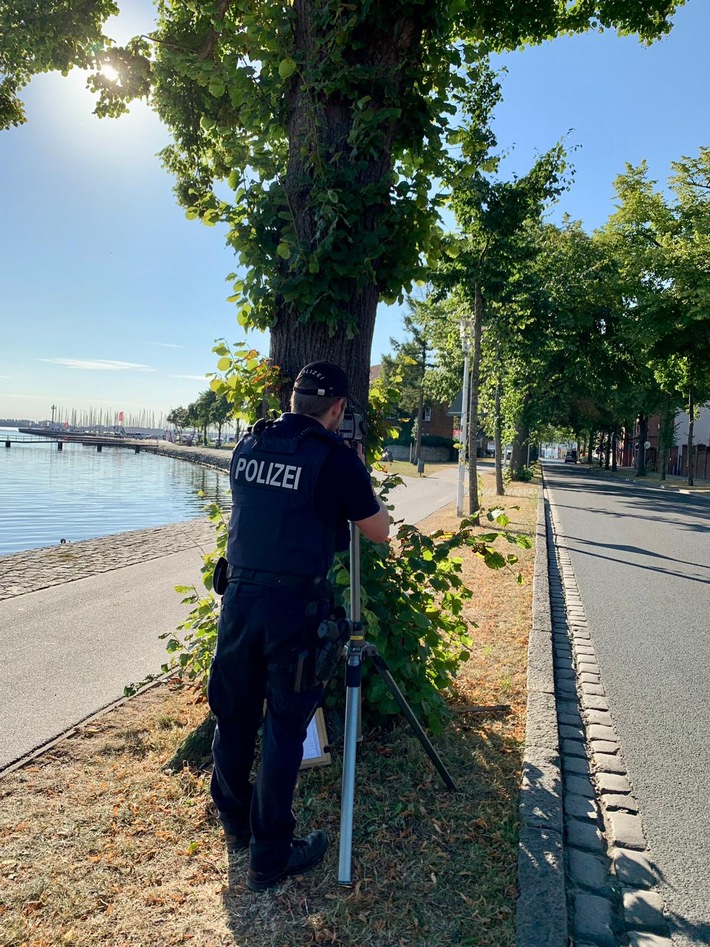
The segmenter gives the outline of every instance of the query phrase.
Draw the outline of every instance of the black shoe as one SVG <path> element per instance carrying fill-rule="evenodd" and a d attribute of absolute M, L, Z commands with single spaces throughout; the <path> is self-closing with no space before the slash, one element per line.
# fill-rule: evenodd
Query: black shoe
<path fill-rule="evenodd" d="M 328 847 L 328 839 L 326 833 L 322 830 L 316 830 L 303 839 L 294 839 L 292 843 L 289 858 L 286 864 L 281 870 L 271 873 L 258 872 L 250 868 L 247 875 L 247 886 L 251 892 L 260 892 L 270 889 L 288 877 L 306 872 L 317 865 L 323 858 Z"/>

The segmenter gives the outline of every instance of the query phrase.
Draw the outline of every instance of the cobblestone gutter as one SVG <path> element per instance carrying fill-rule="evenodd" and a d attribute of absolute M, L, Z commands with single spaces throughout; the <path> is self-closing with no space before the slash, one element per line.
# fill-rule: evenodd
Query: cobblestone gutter
<path fill-rule="evenodd" d="M 527 729 L 520 810 L 519 894 L 516 947 L 673 947 L 657 887 L 658 875 L 650 854 L 605 693 L 569 553 L 556 525 L 555 511 L 542 495 L 539 504 L 533 600 L 533 622 L 529 647 Z"/>

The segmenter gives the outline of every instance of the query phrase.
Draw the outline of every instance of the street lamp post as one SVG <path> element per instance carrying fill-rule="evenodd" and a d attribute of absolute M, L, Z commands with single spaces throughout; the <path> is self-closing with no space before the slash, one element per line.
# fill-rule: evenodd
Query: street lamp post
<path fill-rule="evenodd" d="M 466 468 L 466 452 L 468 440 L 468 410 L 469 388 L 469 370 L 470 344 L 468 323 L 464 319 L 459 323 L 464 359 L 460 433 L 460 438 L 457 492 L 457 517 L 463 517 L 465 472 Z"/>

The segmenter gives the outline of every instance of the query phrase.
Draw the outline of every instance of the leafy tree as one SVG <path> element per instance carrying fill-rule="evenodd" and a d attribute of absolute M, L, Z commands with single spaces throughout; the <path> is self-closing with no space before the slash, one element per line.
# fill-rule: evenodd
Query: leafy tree
<path fill-rule="evenodd" d="M 406 337 L 400 340 L 392 338 L 390 342 L 394 352 L 394 356 L 384 356 L 382 369 L 385 382 L 390 378 L 396 378 L 401 394 L 399 408 L 414 419 L 413 433 L 414 437 L 414 456 L 418 459 L 421 455 L 423 419 L 425 405 L 432 400 L 428 384 L 432 342 L 430 328 L 434 310 L 428 300 L 409 299 L 409 312 L 404 316 L 403 325 Z"/>
<path fill-rule="evenodd" d="M 710 243 L 710 148 L 701 148 L 697 158 L 683 158 L 672 166 L 675 173 L 669 184 L 675 197 L 670 200 L 650 181 L 645 161 L 637 167 L 628 166 L 615 182 L 619 203 L 602 234 L 617 256 L 624 276 L 624 292 L 629 303 L 625 323 L 636 353 L 639 373 L 651 375 L 653 382 L 647 386 L 652 410 L 657 411 L 664 405 L 667 414 L 670 400 L 689 411 L 690 420 L 688 443 L 688 479 L 693 482 L 693 417 L 696 405 L 710 397 L 710 373 L 706 355 L 710 347 L 710 277 L 707 266 Z M 642 473 L 643 452 L 649 408 L 644 404 L 639 415 L 640 429 L 637 472 Z"/>
<path fill-rule="evenodd" d="M 527 174 L 511 182 L 502 181 L 495 177 L 499 166 L 496 138 L 491 128 L 492 113 L 501 98 L 501 87 L 488 65 L 480 65 L 476 72 L 476 81 L 461 97 L 461 105 L 466 120 L 455 137 L 461 147 L 461 157 L 453 161 L 448 176 L 452 193 L 451 202 L 462 234 L 448 237 L 445 246 L 446 254 L 434 278 L 438 285 L 457 292 L 466 309 L 472 337 L 472 349 L 469 418 L 469 511 L 474 517 L 479 505 L 475 447 L 478 430 L 482 331 L 490 322 L 491 311 L 486 309 L 488 303 L 505 300 L 534 252 L 534 244 L 527 238 L 527 224 L 539 219 L 546 204 L 562 190 L 565 161 L 562 146 L 558 145 L 537 160 Z"/>
<path fill-rule="evenodd" d="M 90 63 L 114 67 L 118 81 L 99 71 L 90 82 L 99 95 L 98 115 L 119 115 L 135 97 L 148 99 L 172 134 L 173 142 L 163 153 L 164 164 L 176 176 L 176 194 L 190 216 L 212 225 L 221 221 L 246 275 L 233 285 L 239 322 L 271 329 L 271 356 L 289 380 L 302 363 L 316 357 L 339 361 L 352 378 L 354 398 L 365 404 L 371 342 L 378 299 L 395 300 L 421 272 L 438 245 L 435 212 L 441 200 L 434 185 L 442 171 L 453 91 L 463 90 L 472 64 L 488 53 L 545 41 L 556 35 L 609 27 L 650 40 L 670 30 L 670 18 L 680 0 L 512 0 L 504 5 L 491 0 L 392 0 L 348 3 L 343 0 L 298 0 L 286 5 L 270 0 L 160 0 L 155 30 L 119 48 L 102 34 L 102 23 L 118 6 L 108 0 L 42 0 L 0 0 L 0 73 L 2 77 L 0 117 L 6 126 L 23 120 L 18 93 L 34 73 Z"/>
<path fill-rule="evenodd" d="M 178 440 L 182 440 L 183 429 L 187 426 L 189 417 L 188 409 L 181 406 L 170 410 L 166 417 L 168 423 L 172 425 L 176 429 Z"/>
<path fill-rule="evenodd" d="M 614 258 L 605 246 L 585 233 L 579 222 L 565 218 L 561 227 L 548 224 L 540 232 L 540 250 L 535 263 L 539 283 L 545 294 L 545 321 L 536 337 L 536 353 L 529 354 L 536 378 L 534 405 L 531 423 L 538 427 L 547 425 L 572 429 L 579 440 L 585 429 L 591 444 L 599 431 L 613 432 L 627 416 L 630 393 L 630 360 L 619 326 L 624 314 L 624 303 Z"/>
<path fill-rule="evenodd" d="M 217 446 L 220 447 L 222 442 L 222 429 L 225 423 L 233 417 L 234 411 L 233 407 L 229 400 L 224 393 L 214 393 L 214 399 L 210 413 L 210 423 L 217 427 Z"/>

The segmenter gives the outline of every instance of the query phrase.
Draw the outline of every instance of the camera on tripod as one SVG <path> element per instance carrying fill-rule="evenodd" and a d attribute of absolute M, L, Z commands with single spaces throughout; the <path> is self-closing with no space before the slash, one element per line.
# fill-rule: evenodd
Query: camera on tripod
<path fill-rule="evenodd" d="M 342 438 L 353 443 L 364 441 L 367 433 L 367 427 L 363 416 L 351 411 L 346 411 L 344 415 L 342 423 L 337 432 Z"/>

